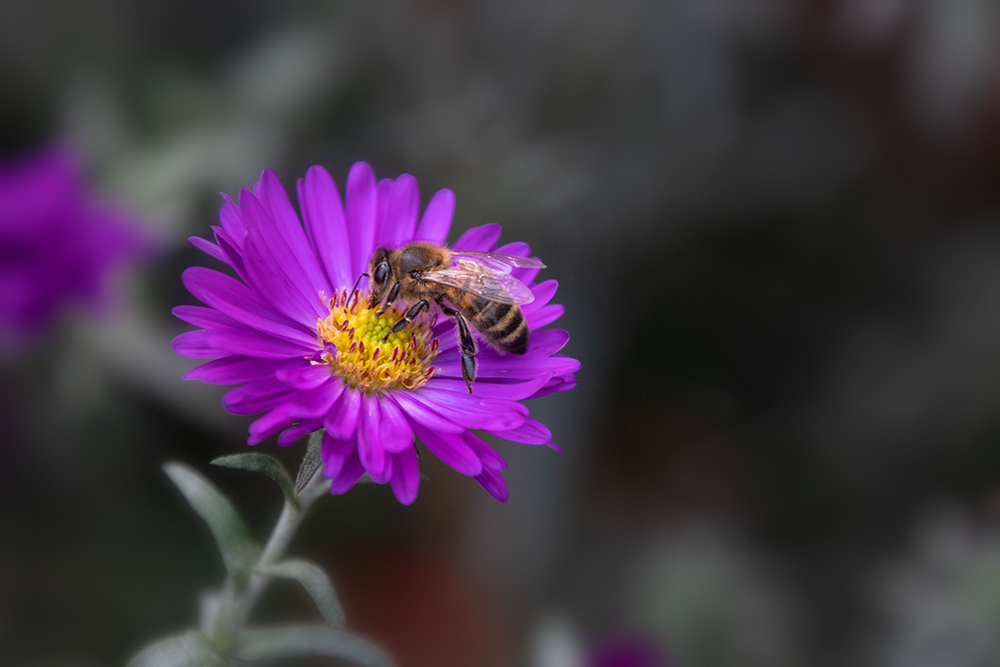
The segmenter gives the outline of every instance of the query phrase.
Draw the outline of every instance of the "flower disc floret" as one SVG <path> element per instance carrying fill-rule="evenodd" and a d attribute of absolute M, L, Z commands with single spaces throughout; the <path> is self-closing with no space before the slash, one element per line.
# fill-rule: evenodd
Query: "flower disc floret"
<path fill-rule="evenodd" d="M 403 330 L 395 333 L 391 332 L 392 326 L 403 317 L 404 313 L 393 305 L 384 310 L 372 308 L 367 294 L 357 291 L 351 300 L 344 291 L 329 299 L 330 315 L 317 323 L 317 333 L 325 346 L 320 356 L 320 362 L 330 365 L 335 374 L 343 377 L 350 387 L 369 394 L 394 389 L 414 390 L 424 385 L 436 372 L 432 362 L 439 352 L 440 344 L 433 334 L 434 321 L 423 312 Z"/>

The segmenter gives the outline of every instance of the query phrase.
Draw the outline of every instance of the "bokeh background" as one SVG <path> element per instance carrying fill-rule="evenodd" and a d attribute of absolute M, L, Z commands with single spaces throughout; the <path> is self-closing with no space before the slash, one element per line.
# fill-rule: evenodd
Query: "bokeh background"
<path fill-rule="evenodd" d="M 293 554 L 320 562 L 331 572 L 353 629 L 385 646 L 402 666 L 675 667 L 837 666 L 962 667 L 1000 662 L 1000 6 L 987 0 L 688 0 L 261 2 L 5 0 L 0 6 L 0 141 L 5 155 L 62 142 L 75 148 L 96 195 L 119 203 L 164 243 L 159 258 L 119 277 L 116 308 L 101 319 L 72 309 L 30 349 L 3 362 L 0 412 L 0 665 L 83 667 L 121 664 L 143 644 L 195 623 L 198 595 L 225 576 L 207 531 L 159 469 L 170 458 L 204 470 L 238 503 L 261 536 L 277 516 L 281 496 L 267 479 L 206 466 L 210 458 L 245 450 L 247 419 L 226 414 L 219 402 L 223 389 L 179 380 L 193 362 L 171 354 L 169 340 L 189 327 L 169 316 L 170 307 L 192 301 L 178 280 L 183 267 L 212 263 L 185 241 L 214 224 L 222 200 L 273 167 L 288 187 L 313 164 L 325 164 L 342 188 L 352 162 L 367 159 L 380 177 L 415 174 L 425 201 L 442 186 L 458 195 L 453 237 L 468 227 L 499 221 L 506 240 L 527 240 L 559 281 L 569 353 L 583 362 L 576 390 L 536 401 L 531 412 L 549 426 L 564 450 L 502 444 L 512 499 L 501 506 L 472 481 L 425 457 L 420 495 L 413 507 L 400 507 L 387 488 L 368 484 L 321 504 L 293 545 Z M 318 617 L 300 589 L 275 585 L 259 618 Z M 305 443 L 283 450 L 271 441 L 258 447 L 295 464 Z"/>

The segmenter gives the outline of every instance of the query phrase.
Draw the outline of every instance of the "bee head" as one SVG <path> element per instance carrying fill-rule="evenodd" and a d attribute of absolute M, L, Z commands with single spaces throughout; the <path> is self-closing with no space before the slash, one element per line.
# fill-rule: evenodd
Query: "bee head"
<path fill-rule="evenodd" d="M 372 255 L 369 263 L 370 289 L 372 306 L 382 301 L 388 292 L 391 286 L 391 276 L 392 272 L 388 261 L 389 251 L 386 247 L 378 247 Z"/>

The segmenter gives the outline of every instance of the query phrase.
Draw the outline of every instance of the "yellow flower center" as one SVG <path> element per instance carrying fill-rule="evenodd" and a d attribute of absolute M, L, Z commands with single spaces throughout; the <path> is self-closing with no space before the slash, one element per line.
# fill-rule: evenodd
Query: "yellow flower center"
<path fill-rule="evenodd" d="M 436 370 L 431 364 L 439 352 L 439 343 L 431 331 L 437 316 L 432 318 L 424 311 L 401 331 L 391 334 L 391 327 L 404 316 L 404 312 L 392 305 L 382 313 L 370 307 L 367 293 L 357 292 L 349 304 L 345 290 L 329 299 L 330 315 L 317 321 L 317 330 L 320 341 L 328 344 L 316 363 L 325 363 L 352 387 L 370 393 L 388 389 L 417 389 L 435 374 Z"/>

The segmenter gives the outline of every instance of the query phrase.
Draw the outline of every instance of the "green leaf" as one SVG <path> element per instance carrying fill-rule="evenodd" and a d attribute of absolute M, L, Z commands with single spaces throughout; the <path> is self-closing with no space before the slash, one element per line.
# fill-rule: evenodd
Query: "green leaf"
<path fill-rule="evenodd" d="M 263 473 L 276 482 L 281 489 L 287 501 L 297 508 L 298 504 L 295 495 L 295 490 L 290 476 L 281 461 L 270 455 L 257 452 L 249 452 L 215 458 L 211 463 L 212 465 Z"/>
<path fill-rule="evenodd" d="M 165 472 L 177 486 L 194 509 L 208 525 L 216 541 L 227 569 L 236 587 L 240 588 L 245 584 L 249 571 L 259 558 L 260 550 L 243 521 L 230 501 L 217 488 L 201 475 L 188 466 L 175 462 L 170 462 L 162 466 Z"/>
<path fill-rule="evenodd" d="M 309 504 L 318 498 L 329 493 L 332 483 L 332 479 L 323 479 L 310 486 L 307 486 L 299 495 L 300 503 Z"/>
<path fill-rule="evenodd" d="M 226 667 L 226 661 L 216 653 L 208 639 L 199 632 L 193 631 L 184 634 L 159 641 L 145 648 L 128 662 L 126 667 Z"/>
<path fill-rule="evenodd" d="M 343 628 L 345 624 L 344 613 L 330 581 L 324 571 L 316 565 L 302 560 L 286 560 L 281 562 L 265 566 L 257 566 L 256 571 L 263 574 L 277 577 L 293 579 L 299 582 L 314 600 L 325 620 L 332 626 L 336 628 Z"/>
<path fill-rule="evenodd" d="M 318 655 L 341 658 L 363 667 L 391 667 L 395 664 L 385 652 L 366 641 L 344 631 L 322 626 L 286 626 L 280 627 L 248 630 L 243 633 L 237 646 L 235 656 L 239 659 L 250 661 L 280 660 L 299 656 Z"/>
<path fill-rule="evenodd" d="M 312 478 L 318 468 L 322 465 L 321 447 L 324 430 L 319 430 L 310 434 L 309 443 L 298 472 L 295 484 L 295 490 L 296 494 L 301 493 Z"/>

